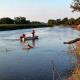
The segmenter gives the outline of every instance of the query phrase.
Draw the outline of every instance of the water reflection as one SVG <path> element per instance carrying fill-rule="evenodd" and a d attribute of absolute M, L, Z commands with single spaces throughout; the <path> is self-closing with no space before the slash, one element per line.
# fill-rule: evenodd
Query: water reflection
<path fill-rule="evenodd" d="M 34 48 L 35 46 L 35 40 L 32 40 L 32 44 Z"/>
<path fill-rule="evenodd" d="M 20 41 L 21 47 L 22 45 L 22 50 L 29 50 L 35 48 L 35 46 L 36 42 L 35 44 L 36 40 L 31 40 L 29 41 L 23 41 L 25 42 Z"/>

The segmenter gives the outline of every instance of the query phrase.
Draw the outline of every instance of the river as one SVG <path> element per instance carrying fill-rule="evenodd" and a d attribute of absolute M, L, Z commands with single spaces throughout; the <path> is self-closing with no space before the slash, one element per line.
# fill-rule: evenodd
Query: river
<path fill-rule="evenodd" d="M 15 40 L 18 39 L 24 32 L 26 35 L 27 36 L 31 36 L 31 33 L 32 29 L 12 30 L 14 31 L 0 31 L 0 80 L 53 80 L 55 78 L 54 80 L 60 80 L 59 78 L 61 78 L 58 76 L 60 75 L 62 79 L 66 78 L 66 77 L 71 69 L 75 67 L 76 61 L 76 56 L 75 58 L 74 54 L 69 54 L 69 47 L 71 46 L 63 44 L 63 42 L 71 40 L 76 38 L 80 36 L 80 32 L 70 28 L 64 28 L 60 26 L 55 26 L 57 27 L 41 28 L 35 28 L 36 32 L 36 36 L 37 34 L 39 37 L 39 39 L 34 41 L 27 41 L 29 44 L 33 46 L 33 48 L 29 49 L 27 49 L 27 42 L 24 46 L 19 40 Z M 56 71 L 54 68 L 55 65 Z M 53 74 L 54 71 L 54 76 Z M 58 74 L 56 73 L 59 73 L 59 75 Z"/>

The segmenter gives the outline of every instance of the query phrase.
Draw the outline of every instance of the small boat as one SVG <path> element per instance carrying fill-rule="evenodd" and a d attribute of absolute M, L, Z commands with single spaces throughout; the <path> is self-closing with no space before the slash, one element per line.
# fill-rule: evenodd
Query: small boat
<path fill-rule="evenodd" d="M 30 37 L 25 38 L 25 40 L 34 40 L 38 39 L 38 36 L 33 37 L 29 36 Z M 20 40 L 21 40 L 21 39 L 20 38 Z"/>
<path fill-rule="evenodd" d="M 31 38 L 30 36 L 25 39 L 27 40 L 34 40 L 40 38 L 38 36 L 32 37 Z"/>

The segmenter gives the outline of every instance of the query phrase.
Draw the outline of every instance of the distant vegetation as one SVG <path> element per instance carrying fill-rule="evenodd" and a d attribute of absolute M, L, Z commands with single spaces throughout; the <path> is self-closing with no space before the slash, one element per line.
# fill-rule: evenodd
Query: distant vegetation
<path fill-rule="evenodd" d="M 53 19 L 48 20 L 48 22 L 46 23 L 37 21 L 33 21 L 31 22 L 30 20 L 26 20 L 26 18 L 24 17 L 16 17 L 13 19 L 12 19 L 8 17 L 4 17 L 6 18 L 1 18 L 0 21 L 0 30 L 13 30 L 20 29 L 33 28 L 37 28 L 46 27 L 50 27 L 56 25 L 76 25 L 80 24 L 80 17 L 76 19 L 72 18 L 68 19 L 69 18 L 59 19 L 55 19 L 57 20 Z"/>
<path fill-rule="evenodd" d="M 32 28 L 45 27 L 49 26 L 47 24 L 47 23 L 40 22 L 38 21 L 34 21 L 30 22 L 30 20 L 26 20 L 26 18 L 24 17 L 16 17 L 13 19 L 12 19 L 8 17 L 4 17 L 6 18 L 1 18 L 0 21 L 0 30 L 12 30 L 19 29 Z"/>
<path fill-rule="evenodd" d="M 52 19 L 48 20 L 48 24 L 49 26 L 60 25 L 76 25 L 80 24 L 80 17 L 76 19 L 72 18 L 68 19 L 69 18 L 59 19 L 54 20 L 56 19 Z"/>

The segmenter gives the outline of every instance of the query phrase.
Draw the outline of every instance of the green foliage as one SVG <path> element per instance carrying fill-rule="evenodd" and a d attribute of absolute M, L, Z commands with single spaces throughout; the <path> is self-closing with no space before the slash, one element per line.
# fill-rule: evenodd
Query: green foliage
<path fill-rule="evenodd" d="M 13 24 L 14 22 L 14 20 L 10 18 L 6 17 L 7 18 L 1 18 L 0 20 L 0 24 Z"/>
<path fill-rule="evenodd" d="M 76 11 L 80 11 L 80 0 L 73 0 L 72 4 L 71 5 L 72 10 L 73 8 L 72 12 Z"/>
<path fill-rule="evenodd" d="M 61 19 L 55 19 L 57 20 L 53 22 L 56 22 L 57 25 L 61 24 Z"/>
<path fill-rule="evenodd" d="M 33 28 L 46 27 L 49 25 L 45 24 L 38 24 L 40 25 L 32 24 L 0 24 L 0 31 L 3 30 L 11 30 L 22 29 Z"/>
<path fill-rule="evenodd" d="M 61 24 L 69 24 L 68 18 L 64 18 L 61 22 Z"/>
<path fill-rule="evenodd" d="M 52 19 L 48 20 L 48 25 L 50 26 L 52 26 L 57 23 L 56 22 L 55 20 L 50 20 Z"/>
<path fill-rule="evenodd" d="M 12 19 L 8 17 L 4 18 L 1 18 L 0 21 L 0 30 L 11 30 L 20 29 L 33 28 L 43 27 L 47 27 L 48 25 L 44 23 L 37 21 L 30 22 L 30 20 L 26 20 L 26 18 L 24 17 L 16 17 L 13 19 Z"/>
<path fill-rule="evenodd" d="M 14 23 L 17 24 L 29 24 L 30 22 L 28 19 L 27 21 L 25 17 L 15 17 L 14 19 Z"/>
<path fill-rule="evenodd" d="M 54 20 L 55 19 L 51 20 L 53 19 L 48 20 L 48 24 L 49 26 L 60 25 L 73 25 L 80 24 L 80 17 L 76 19 L 72 18 L 68 19 L 69 18 L 65 18 L 61 20 L 62 19 L 58 19 Z"/>
<path fill-rule="evenodd" d="M 0 24 L 29 24 L 30 22 L 30 20 L 26 20 L 26 18 L 24 17 L 16 17 L 13 19 L 12 19 L 8 17 L 4 17 L 6 18 L 1 18 L 0 20 Z"/>
<path fill-rule="evenodd" d="M 72 18 L 70 18 L 69 21 L 69 25 L 77 24 L 75 23 L 76 19 Z"/>

